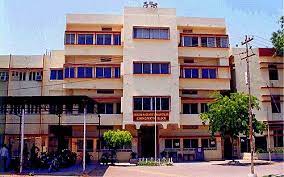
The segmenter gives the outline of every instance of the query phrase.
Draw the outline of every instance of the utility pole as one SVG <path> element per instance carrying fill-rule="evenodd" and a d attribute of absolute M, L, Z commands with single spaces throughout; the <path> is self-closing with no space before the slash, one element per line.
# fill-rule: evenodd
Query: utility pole
<path fill-rule="evenodd" d="M 243 59 L 241 60 L 246 59 L 247 67 L 246 79 L 248 87 L 249 101 L 249 131 L 251 155 L 251 170 L 249 175 L 247 176 L 252 177 L 257 177 L 257 176 L 254 172 L 254 158 L 253 160 L 254 154 L 254 145 L 253 136 L 252 119 L 252 115 L 251 98 L 251 91 L 250 74 L 249 61 L 249 57 L 251 57 L 255 55 L 256 54 L 253 54 L 249 55 L 248 48 L 248 43 L 252 41 L 254 39 L 247 36 L 245 36 L 245 41 L 240 44 L 245 45 L 246 45 L 246 57 L 240 58 Z"/>

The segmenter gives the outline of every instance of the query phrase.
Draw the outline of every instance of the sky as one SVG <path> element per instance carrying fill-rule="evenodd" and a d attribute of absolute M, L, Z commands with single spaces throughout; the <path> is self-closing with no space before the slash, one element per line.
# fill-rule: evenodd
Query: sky
<path fill-rule="evenodd" d="M 142 6 L 144 0 L 0 0 L 0 55 L 7 54 L 27 55 L 36 54 L 42 54 L 47 50 L 60 50 L 64 48 L 65 14 L 70 13 L 77 13 L 100 14 L 104 13 L 111 14 L 122 14 L 124 6 L 134 6 L 138 7 Z M 176 8 L 177 16 L 203 17 L 218 18 L 225 18 L 231 46 L 235 46 L 243 41 L 245 35 L 254 35 L 253 47 L 271 47 L 270 38 L 272 32 L 280 28 L 277 22 L 280 16 L 284 13 L 283 0 L 152 0 L 160 5 L 157 7 L 166 8 Z"/>

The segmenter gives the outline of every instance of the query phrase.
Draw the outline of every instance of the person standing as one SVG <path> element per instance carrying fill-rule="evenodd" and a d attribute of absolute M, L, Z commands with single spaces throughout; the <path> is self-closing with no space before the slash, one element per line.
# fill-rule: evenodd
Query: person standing
<path fill-rule="evenodd" d="M 4 173 L 7 169 L 7 162 L 9 153 L 7 148 L 6 145 L 7 144 L 3 144 L 2 148 L 0 150 L 1 161 L 3 165 Z"/>

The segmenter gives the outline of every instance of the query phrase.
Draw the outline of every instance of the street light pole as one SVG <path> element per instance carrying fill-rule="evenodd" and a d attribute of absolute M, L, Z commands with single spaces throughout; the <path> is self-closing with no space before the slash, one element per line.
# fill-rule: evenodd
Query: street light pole
<path fill-rule="evenodd" d="M 86 107 L 84 104 L 84 113 L 83 120 L 84 118 L 83 123 L 84 121 L 83 130 L 83 172 L 85 172 L 86 166 Z"/>
<path fill-rule="evenodd" d="M 22 173 L 23 167 L 23 157 L 24 141 L 24 128 L 25 112 L 25 107 L 23 107 L 22 110 L 22 114 L 21 118 L 22 116 L 21 127 L 21 139 L 20 154 L 20 173 Z"/>
<path fill-rule="evenodd" d="M 157 122 L 156 118 L 157 120 L 156 113 L 156 103 L 157 105 L 156 100 L 156 96 L 155 98 L 155 105 L 153 106 L 155 106 L 154 110 L 155 110 L 154 114 L 155 118 L 155 123 L 154 127 L 156 128 L 154 128 L 155 134 L 154 132 L 155 139 L 154 137 L 155 140 L 155 144 L 154 142 L 155 146 L 155 162 L 157 159 Z"/>

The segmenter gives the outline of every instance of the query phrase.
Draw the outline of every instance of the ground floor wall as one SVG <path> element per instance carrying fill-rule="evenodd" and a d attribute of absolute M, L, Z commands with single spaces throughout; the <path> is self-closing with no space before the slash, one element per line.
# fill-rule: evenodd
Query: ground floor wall
<path fill-rule="evenodd" d="M 207 126 L 183 126 L 179 127 L 175 125 L 169 125 L 165 128 L 158 126 L 157 131 L 157 157 L 171 157 L 178 161 L 189 161 L 198 160 L 199 156 L 197 150 L 200 148 L 204 153 L 203 159 L 208 161 L 211 160 L 219 160 L 224 159 L 224 153 L 227 148 L 224 144 L 224 140 L 218 134 L 213 138 L 211 137 Z M 134 125 L 128 125 L 124 128 L 131 133 L 133 137 L 131 146 L 126 146 L 118 149 L 117 158 L 120 161 L 128 161 L 131 157 L 131 153 L 134 152 L 138 154 L 138 157 L 154 157 L 154 133 L 152 125 L 142 126 L 137 130 Z M 87 150 L 91 156 L 91 160 L 98 160 L 107 149 L 99 137 L 102 137 L 104 132 L 111 129 L 122 129 L 122 126 L 101 126 L 99 130 L 97 125 L 87 125 Z M 41 152 L 54 151 L 58 148 L 58 141 L 57 136 L 51 132 L 46 133 L 48 134 L 25 134 L 25 152 L 29 153 L 32 146 L 34 144 L 39 148 Z M 68 125 L 71 130 L 71 133 L 64 137 L 66 145 L 65 147 L 77 153 L 79 161 L 82 157 L 83 141 L 83 126 L 79 125 Z M 5 134 L 5 142 L 9 148 L 12 156 L 17 156 L 19 153 L 19 133 L 15 134 Z M 269 140 L 271 150 L 272 149 L 283 149 L 283 143 L 279 142 L 280 147 L 273 147 L 276 143 L 273 141 L 280 141 L 281 137 L 276 139 L 273 135 L 273 130 Z M 244 145 L 243 138 L 239 138 L 239 145 L 237 142 L 237 146 L 236 154 L 240 155 Z M 268 140 L 268 136 L 264 135 L 256 138 L 257 141 L 260 137 L 263 141 L 255 143 L 258 149 L 258 144 L 263 144 L 267 145 Z M 67 132 L 59 127 L 58 131 Z"/>

